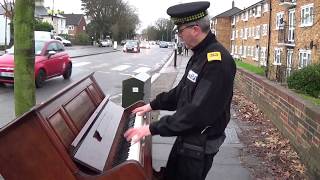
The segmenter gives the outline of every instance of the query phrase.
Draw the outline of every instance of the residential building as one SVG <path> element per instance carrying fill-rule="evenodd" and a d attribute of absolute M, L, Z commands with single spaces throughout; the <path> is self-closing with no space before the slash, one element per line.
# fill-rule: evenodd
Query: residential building
<path fill-rule="evenodd" d="M 4 9 L 0 6 L 0 46 L 5 45 L 5 41 L 7 46 L 8 44 L 9 46 L 10 38 L 10 22 L 11 22 L 9 18 L 7 17 Z"/>
<path fill-rule="evenodd" d="M 74 37 L 78 35 L 78 34 L 82 32 L 86 32 L 86 21 L 83 14 L 63 14 L 64 17 L 66 17 L 66 25 L 68 29 L 68 33 L 69 35 Z"/>
<path fill-rule="evenodd" d="M 232 16 L 231 30 L 232 34 L 231 43 L 231 52 L 234 58 L 239 59 L 247 63 L 252 64 L 258 66 L 267 66 L 267 54 L 269 35 L 269 27 L 270 11 L 269 4 L 268 0 L 262 0 L 244 9 L 236 14 Z"/>
<path fill-rule="evenodd" d="M 234 6 L 234 1 L 232 1 L 232 8 L 216 16 L 211 19 L 211 31 L 215 34 L 218 41 L 227 49 L 231 52 L 231 46 L 232 38 L 233 38 L 230 24 L 232 24 L 232 16 L 237 13 L 241 11 L 242 10 Z M 231 42 L 230 40 L 231 38 Z"/>
<path fill-rule="evenodd" d="M 298 0 L 300 1 L 292 0 L 272 0 L 271 2 L 273 11 L 271 17 L 271 31 L 270 54 L 268 76 L 269 79 L 282 82 L 294 71 L 315 63 L 319 62 L 320 54 L 320 35 L 319 31 L 320 25 L 319 23 L 320 19 L 319 14 L 320 0 Z"/>
<path fill-rule="evenodd" d="M 52 25 L 54 29 L 52 33 L 57 35 L 58 34 L 68 34 L 68 30 L 66 27 L 66 18 L 60 14 L 54 13 L 53 9 L 52 11 L 53 12 L 49 14 L 50 9 L 45 7 L 44 8 L 43 2 L 40 1 L 35 3 L 35 17 L 38 19 L 42 20 L 43 22 L 47 22 L 51 24 Z"/>

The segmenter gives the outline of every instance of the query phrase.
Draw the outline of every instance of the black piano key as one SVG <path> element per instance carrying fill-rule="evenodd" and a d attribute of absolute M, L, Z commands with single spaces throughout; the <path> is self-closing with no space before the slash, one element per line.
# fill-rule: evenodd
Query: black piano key
<path fill-rule="evenodd" d="M 118 146 L 117 151 L 116 157 L 114 162 L 113 163 L 113 167 L 122 163 L 127 159 L 129 155 L 129 151 L 131 144 L 131 142 L 129 142 L 123 137 L 122 137 Z M 124 126 L 123 133 L 130 128 L 134 127 L 135 119 L 136 115 L 133 113 L 132 113 L 127 120 L 126 126 Z"/>

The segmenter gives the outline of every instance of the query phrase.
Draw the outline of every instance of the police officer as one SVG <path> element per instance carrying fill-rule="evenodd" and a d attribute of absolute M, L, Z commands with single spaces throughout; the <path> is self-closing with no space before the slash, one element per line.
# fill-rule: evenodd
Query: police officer
<path fill-rule="evenodd" d="M 175 5 L 166 10 L 178 28 L 178 35 L 184 41 L 187 48 L 192 50 L 193 54 L 188 63 L 184 75 L 178 85 L 168 92 L 164 92 L 157 95 L 155 99 L 148 104 L 133 110 L 134 113 L 143 114 L 152 110 L 165 110 L 176 111 L 173 115 L 163 116 L 160 120 L 144 126 L 127 130 L 124 135 L 128 141 L 139 141 L 142 137 L 150 135 L 171 136 L 177 136 L 169 157 L 165 171 L 164 176 L 166 180 L 204 180 L 212 164 L 214 156 L 218 151 L 225 138 L 224 131 L 230 119 L 230 106 L 233 93 L 233 84 L 236 71 L 236 67 L 233 58 L 225 48 L 216 40 L 215 35 L 211 33 L 207 9 L 210 5 L 210 2 L 202 1 Z"/>

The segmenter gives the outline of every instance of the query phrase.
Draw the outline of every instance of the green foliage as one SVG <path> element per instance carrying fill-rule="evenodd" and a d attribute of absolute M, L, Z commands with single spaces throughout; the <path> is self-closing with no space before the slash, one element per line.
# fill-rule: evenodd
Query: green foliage
<path fill-rule="evenodd" d="M 259 67 L 249 64 L 246 63 L 240 60 L 235 60 L 237 67 L 240 67 L 249 71 L 258 75 L 264 76 L 265 74 L 265 68 L 263 67 Z"/>
<path fill-rule="evenodd" d="M 38 31 L 44 31 L 51 32 L 52 29 L 53 31 L 53 26 L 49 23 L 48 22 L 44 22 L 37 20 L 35 20 L 35 30 Z"/>
<path fill-rule="evenodd" d="M 307 94 L 313 97 L 319 98 L 320 96 L 320 63 L 318 64 L 310 65 L 298 71 L 293 72 L 292 75 L 287 78 L 288 87 L 299 91 L 300 92 Z"/>
<path fill-rule="evenodd" d="M 90 38 L 87 33 L 81 32 L 83 33 L 80 33 L 76 36 L 74 40 L 74 44 L 81 45 L 87 45 L 91 44 L 91 42 Z"/>

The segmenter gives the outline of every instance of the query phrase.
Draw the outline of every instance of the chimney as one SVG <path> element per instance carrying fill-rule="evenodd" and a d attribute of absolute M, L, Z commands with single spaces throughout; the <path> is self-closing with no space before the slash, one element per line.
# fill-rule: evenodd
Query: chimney
<path fill-rule="evenodd" d="M 232 8 L 234 8 L 234 0 L 232 2 Z"/>

